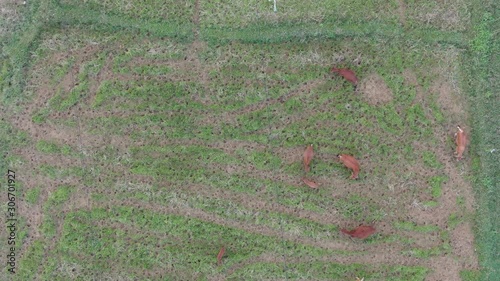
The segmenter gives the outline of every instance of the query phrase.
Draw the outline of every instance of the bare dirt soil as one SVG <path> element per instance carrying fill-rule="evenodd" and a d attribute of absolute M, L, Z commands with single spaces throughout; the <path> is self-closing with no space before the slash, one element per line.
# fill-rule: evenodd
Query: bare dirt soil
<path fill-rule="evenodd" d="M 367 102 L 373 105 L 383 104 L 389 102 L 394 98 L 392 92 L 386 84 L 382 77 L 381 77 L 376 74 L 373 74 L 363 79 L 362 80 L 359 89 L 363 93 L 367 100 Z"/>

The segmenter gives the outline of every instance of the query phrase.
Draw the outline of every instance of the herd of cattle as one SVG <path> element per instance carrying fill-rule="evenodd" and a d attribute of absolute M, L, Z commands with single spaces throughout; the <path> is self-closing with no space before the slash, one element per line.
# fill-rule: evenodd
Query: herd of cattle
<path fill-rule="evenodd" d="M 360 170 L 360 165 L 356 158 L 348 154 L 340 154 L 336 156 L 348 169 L 353 170 L 350 179 L 357 180 Z M 352 230 L 340 229 L 341 232 L 358 239 L 364 239 L 375 233 L 376 229 L 372 226 L 368 225 L 360 225 Z M 456 152 L 455 152 L 457 160 L 461 160 L 467 144 L 468 138 L 463 129 L 459 126 L 457 126 L 458 131 L 455 134 Z M 353 71 L 349 69 L 337 68 L 332 68 L 331 72 L 339 75 L 351 83 L 356 87 L 358 82 L 358 79 Z M 309 173 L 311 169 L 311 164 L 314 154 L 313 144 L 309 144 L 305 150 L 303 156 L 303 163 L 305 174 Z M 320 184 L 304 176 L 302 180 L 305 184 L 311 188 L 316 189 L 320 186 Z M 221 265 L 223 256 L 225 255 L 225 248 L 223 245 L 217 256 L 217 264 Z M 364 280 L 362 279 L 357 279 L 358 280 Z"/>

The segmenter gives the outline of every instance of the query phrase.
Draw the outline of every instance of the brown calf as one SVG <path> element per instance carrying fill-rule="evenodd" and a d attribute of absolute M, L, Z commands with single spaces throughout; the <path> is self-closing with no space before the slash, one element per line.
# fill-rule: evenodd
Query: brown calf
<path fill-rule="evenodd" d="M 361 239 L 365 239 L 377 231 L 376 230 L 375 228 L 371 226 L 367 226 L 361 225 L 362 226 L 358 226 L 356 229 L 352 230 L 341 229 L 341 233 L 342 232 L 351 236 L 352 237 Z"/>
<path fill-rule="evenodd" d="M 357 86 L 358 80 L 355 74 L 352 70 L 348 69 L 343 69 L 335 68 L 335 67 L 331 69 L 331 72 L 339 74 L 341 76 L 348 81 Z"/>
<path fill-rule="evenodd" d="M 304 152 L 304 156 L 303 154 L 304 160 L 303 158 L 304 168 L 306 173 L 310 171 L 310 163 L 314 155 L 313 147 L 312 144 L 308 146 Z"/>
<path fill-rule="evenodd" d="M 457 128 L 458 130 L 456 134 L 455 132 L 455 141 L 457 146 L 456 149 L 457 160 L 461 160 L 462 158 L 462 156 L 466 148 L 467 142 L 467 136 L 463 129 L 459 126 L 457 124 Z"/>
<path fill-rule="evenodd" d="M 217 256 L 217 264 L 220 266 L 222 263 L 222 258 L 224 255 L 225 251 L 225 247 L 223 245 L 219 252 Z"/>
<path fill-rule="evenodd" d="M 319 187 L 319 184 L 313 181 L 306 178 L 302 178 L 303 182 L 311 188 L 315 189 Z"/>
<path fill-rule="evenodd" d="M 339 154 L 341 155 L 337 155 L 337 156 L 346 167 L 352 170 L 352 174 L 350 178 L 353 179 L 357 179 L 359 174 L 360 168 L 358 161 L 352 156 L 345 154 Z"/>

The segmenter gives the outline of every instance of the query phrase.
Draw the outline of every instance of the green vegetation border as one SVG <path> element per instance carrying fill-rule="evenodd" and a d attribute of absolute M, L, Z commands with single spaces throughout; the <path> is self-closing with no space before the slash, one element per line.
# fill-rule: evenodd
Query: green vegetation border
<path fill-rule="evenodd" d="M 464 87 L 470 95 L 469 100 L 470 104 L 472 136 L 471 144 L 472 154 L 473 181 L 477 202 L 479 206 L 476 216 L 476 223 L 475 230 L 476 240 L 482 272 L 480 280 L 497 280 L 500 275 L 500 236 L 498 232 L 500 228 L 500 221 L 498 217 L 500 210 L 499 168 L 500 158 L 500 139 L 497 134 L 500 127 L 500 103 L 498 78 L 500 71 L 500 59 L 498 55 L 500 48 L 500 40 L 494 40 L 496 30 L 497 35 L 500 24 L 498 20 L 499 13 L 494 1 L 475 1 L 472 16 L 472 27 L 469 31 L 471 42 L 463 66 L 464 71 L 467 78 Z"/>

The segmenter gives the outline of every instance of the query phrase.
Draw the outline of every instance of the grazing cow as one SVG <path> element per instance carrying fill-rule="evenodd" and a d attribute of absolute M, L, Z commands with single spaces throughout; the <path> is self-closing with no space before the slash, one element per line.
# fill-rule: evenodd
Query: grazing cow
<path fill-rule="evenodd" d="M 350 178 L 353 179 L 357 179 L 359 174 L 360 168 L 358 161 L 352 156 L 345 154 L 339 154 L 341 155 L 337 155 L 337 156 L 346 167 L 352 170 L 352 174 Z"/>
<path fill-rule="evenodd" d="M 358 80 L 355 74 L 352 70 L 348 69 L 335 68 L 335 67 L 331 69 L 331 72 L 336 73 L 338 74 L 351 83 L 356 86 L 358 82 Z"/>
<path fill-rule="evenodd" d="M 219 252 L 217 256 L 217 264 L 220 266 L 222 263 L 222 258 L 224 255 L 225 251 L 225 247 L 223 245 Z"/>
<path fill-rule="evenodd" d="M 362 225 L 360 226 L 359 226 L 355 229 L 350 231 L 345 229 L 341 229 L 341 233 L 342 232 L 351 236 L 352 237 L 361 239 L 365 239 L 377 231 L 376 230 L 375 228 L 371 226 L 366 226 Z"/>
<path fill-rule="evenodd" d="M 310 171 L 310 163 L 314 155 L 313 147 L 311 143 L 306 149 L 304 152 L 304 161 L 303 159 L 304 164 L 304 168 L 306 173 Z"/>
<path fill-rule="evenodd" d="M 462 158 L 462 156 L 466 148 L 467 142 L 467 136 L 463 129 L 459 126 L 457 124 L 457 128 L 458 130 L 456 134 L 455 132 L 455 141 L 457 146 L 456 149 L 457 160 L 461 160 Z"/>
<path fill-rule="evenodd" d="M 319 184 L 313 181 L 306 178 L 302 178 L 303 182 L 311 188 L 315 189 L 319 187 Z"/>

